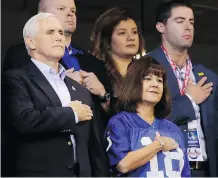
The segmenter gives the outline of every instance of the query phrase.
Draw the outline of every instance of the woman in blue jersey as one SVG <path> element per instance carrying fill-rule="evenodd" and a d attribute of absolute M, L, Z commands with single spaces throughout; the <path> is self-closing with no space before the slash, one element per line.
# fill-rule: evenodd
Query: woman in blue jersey
<path fill-rule="evenodd" d="M 182 135 L 178 127 L 174 124 L 164 118 L 169 114 L 171 106 L 166 80 L 166 73 L 162 66 L 151 57 L 145 56 L 139 60 L 133 61 L 128 68 L 128 72 L 123 84 L 120 95 L 118 99 L 117 107 L 120 112 L 111 118 L 109 122 L 105 133 L 106 149 L 109 158 L 112 175 L 117 176 L 144 177 L 190 177 L 190 170 Z"/>

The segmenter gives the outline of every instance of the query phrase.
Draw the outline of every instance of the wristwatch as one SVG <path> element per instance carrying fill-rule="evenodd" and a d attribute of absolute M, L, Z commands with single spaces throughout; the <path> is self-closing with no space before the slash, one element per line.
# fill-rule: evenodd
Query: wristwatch
<path fill-rule="evenodd" d="M 99 99 L 100 97 L 100 102 L 105 102 L 109 101 L 111 97 L 110 93 L 106 92 L 104 96 L 100 96 Z"/>
<path fill-rule="evenodd" d="M 164 147 L 165 143 L 163 140 L 157 138 L 156 140 L 158 141 L 161 147 L 161 149 Z"/>

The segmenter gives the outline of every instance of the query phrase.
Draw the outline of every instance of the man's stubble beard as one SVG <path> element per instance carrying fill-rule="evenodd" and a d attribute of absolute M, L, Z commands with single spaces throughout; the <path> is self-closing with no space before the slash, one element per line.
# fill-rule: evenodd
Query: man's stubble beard
<path fill-rule="evenodd" d="M 64 35 L 66 36 L 70 36 L 76 31 L 74 30 L 73 32 L 68 30 L 64 30 Z"/>

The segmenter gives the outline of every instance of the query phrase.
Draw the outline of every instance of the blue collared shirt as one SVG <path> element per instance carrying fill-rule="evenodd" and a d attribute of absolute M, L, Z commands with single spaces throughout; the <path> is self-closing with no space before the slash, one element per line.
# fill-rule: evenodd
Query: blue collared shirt
<path fill-rule="evenodd" d="M 71 101 L 71 97 L 68 89 L 64 81 L 64 77 L 65 78 L 67 73 L 64 67 L 60 64 L 58 64 L 58 73 L 51 67 L 46 64 L 32 58 L 31 59 L 32 61 L 42 73 L 46 78 L 53 88 L 58 96 L 60 100 L 63 107 L 70 107 L 69 105 Z M 76 146 L 75 139 L 73 135 L 71 135 L 71 140 L 73 144 L 74 147 Z M 73 111 L 75 116 L 75 122 L 78 123 L 78 117 L 76 113 L 76 112 Z M 76 160 L 75 147 L 74 149 L 73 147 L 74 155 L 74 161 Z"/>
<path fill-rule="evenodd" d="M 74 71 L 79 71 L 80 69 L 80 65 L 78 60 L 76 56 L 74 56 L 78 53 L 84 54 L 83 53 L 83 52 L 72 47 L 72 45 L 70 45 L 68 50 L 67 46 L 66 48 L 65 46 L 65 52 L 63 57 L 62 58 L 62 59 L 67 67 L 67 69 L 75 68 L 74 69 Z"/>

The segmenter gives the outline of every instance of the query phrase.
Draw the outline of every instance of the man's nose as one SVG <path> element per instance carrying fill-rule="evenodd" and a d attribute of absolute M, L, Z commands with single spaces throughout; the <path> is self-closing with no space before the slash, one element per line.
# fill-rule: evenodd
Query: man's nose
<path fill-rule="evenodd" d="M 57 41 L 62 41 L 63 39 L 63 35 L 59 33 L 56 33 L 55 38 Z"/>
<path fill-rule="evenodd" d="M 73 10 L 68 10 L 67 15 L 68 16 L 74 16 L 75 14 L 75 13 L 71 11 Z"/>
<path fill-rule="evenodd" d="M 185 28 L 186 30 L 190 30 L 193 29 L 193 24 L 190 23 L 192 22 L 187 22 Z"/>

